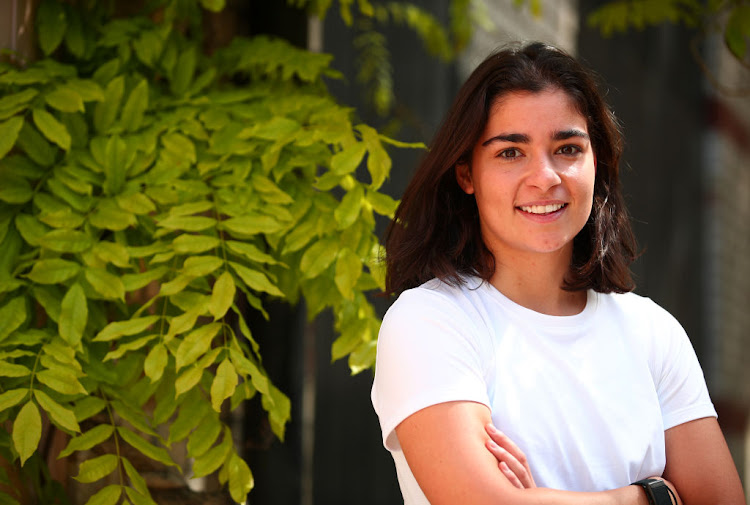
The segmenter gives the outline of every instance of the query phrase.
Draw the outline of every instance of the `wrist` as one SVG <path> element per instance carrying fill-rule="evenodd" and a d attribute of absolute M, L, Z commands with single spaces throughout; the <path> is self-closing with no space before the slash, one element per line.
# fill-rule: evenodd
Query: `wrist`
<path fill-rule="evenodd" d="M 647 499 L 648 505 L 678 505 L 679 502 L 675 494 L 666 481 L 657 477 L 639 480 L 633 483 L 632 486 L 641 489 L 643 494 Z"/>

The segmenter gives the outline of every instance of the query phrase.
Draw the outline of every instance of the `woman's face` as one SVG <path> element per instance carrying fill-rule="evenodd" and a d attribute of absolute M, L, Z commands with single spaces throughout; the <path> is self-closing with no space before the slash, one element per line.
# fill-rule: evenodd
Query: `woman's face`
<path fill-rule="evenodd" d="M 538 92 L 513 92 L 500 97 L 492 106 L 485 130 L 473 150 L 470 164 L 457 165 L 457 177 L 459 184 L 466 193 L 475 195 L 483 240 L 498 261 L 504 262 L 519 253 L 541 253 L 564 252 L 572 255 L 572 240 L 585 225 L 592 208 L 595 173 L 595 158 L 588 132 L 586 119 L 577 111 L 573 102 L 565 92 L 556 88 Z"/>

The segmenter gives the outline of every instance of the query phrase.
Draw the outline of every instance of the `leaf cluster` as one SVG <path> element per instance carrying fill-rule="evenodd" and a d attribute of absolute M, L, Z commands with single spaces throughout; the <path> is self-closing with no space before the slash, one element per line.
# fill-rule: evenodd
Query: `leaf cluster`
<path fill-rule="evenodd" d="M 702 33 L 715 32 L 721 33 L 727 48 L 735 58 L 741 62 L 746 59 L 750 42 L 750 0 L 614 0 L 606 3 L 590 14 L 588 18 L 588 24 L 599 29 L 605 37 L 617 32 L 624 32 L 631 28 L 641 30 L 647 27 L 661 24 L 667 22 L 699 29 Z"/>
<path fill-rule="evenodd" d="M 44 58 L 24 68 L 0 66 L 0 420 L 12 423 L 10 432 L 0 431 L 0 452 L 5 459 L 27 467 L 39 455 L 44 417 L 71 438 L 59 458 L 112 443 L 117 450 L 81 462 L 76 479 L 91 484 L 113 474 L 115 482 L 96 493 L 88 504 L 153 503 L 144 478 L 120 448 L 124 443 L 163 465 L 176 466 L 168 450 L 174 443 L 186 443 L 194 477 L 217 473 L 237 502 L 244 502 L 253 484 L 251 470 L 238 454 L 221 414 L 258 394 L 274 432 L 282 440 L 291 401 L 268 379 L 259 347 L 239 308 L 239 296 L 264 315 L 264 300 L 277 298 L 294 304 L 304 295 L 310 318 L 330 307 L 339 335 L 332 347 L 333 360 L 347 356 L 353 373 L 373 366 L 379 320 L 364 293 L 383 288 L 379 243 L 374 235 L 375 215 L 392 216 L 397 202 L 379 191 L 392 166 L 383 142 L 392 142 L 367 125 L 351 123 L 352 111 L 336 103 L 326 90 L 323 77 L 335 77 L 328 55 L 313 54 L 269 37 L 239 38 L 210 57 L 201 53 L 198 32 L 183 27 L 199 25 L 201 8 L 221 9 L 222 2 L 179 0 L 161 3 L 145 15 L 117 18 L 99 2 L 68 3 L 43 0 L 38 8 L 37 31 Z M 0 494 L 6 504 L 19 498 Z"/>

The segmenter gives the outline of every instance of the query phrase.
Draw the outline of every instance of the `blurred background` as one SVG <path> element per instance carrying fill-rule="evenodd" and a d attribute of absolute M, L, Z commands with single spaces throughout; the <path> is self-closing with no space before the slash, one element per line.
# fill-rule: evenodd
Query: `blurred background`
<path fill-rule="evenodd" d="M 205 27 L 217 45 L 234 34 L 269 34 L 285 38 L 298 46 L 334 55 L 333 65 L 345 78 L 331 81 L 330 88 L 340 102 L 351 105 L 361 120 L 402 141 L 428 143 L 462 81 L 493 49 L 514 40 L 540 40 L 553 43 L 578 56 L 601 75 L 609 100 L 622 124 L 627 144 L 622 169 L 623 187 L 643 254 L 634 265 L 638 293 L 650 297 L 671 312 L 684 326 L 698 354 L 722 426 L 746 489 L 750 483 L 750 240 L 750 76 L 746 54 L 744 62 L 729 52 L 721 32 L 713 33 L 677 20 L 602 36 L 602 26 L 589 25 L 590 14 L 607 2 L 596 0 L 487 0 L 471 11 L 475 28 L 467 46 L 452 59 L 435 56 L 405 23 L 389 23 L 375 29 L 365 20 L 356 20 L 348 27 L 334 9 L 322 20 L 282 0 L 234 0 L 221 13 L 210 18 Z M 378 421 L 370 404 L 371 370 L 352 376 L 345 361 L 331 362 L 332 322 L 326 314 L 308 323 L 301 308 L 271 307 L 273 327 L 260 318 L 253 323 L 270 377 L 292 399 L 292 418 L 284 444 L 273 438 L 260 405 L 249 404 L 241 420 L 246 434 L 244 451 L 257 483 L 248 500 L 253 504 L 386 504 L 402 502 L 391 457 L 382 446 Z M 0 0 L 0 46 L 33 57 L 31 14 L 35 2 L 29 0 Z M 393 164 L 387 192 L 398 199 L 413 171 L 421 153 L 419 149 L 390 149 Z M 442 23 L 450 26 L 453 2 L 447 0 L 413 0 Z M 378 80 L 393 92 L 390 98 L 367 86 Z M 389 300 L 377 299 L 376 303 L 382 315 Z M 652 0 L 654 9 L 669 2 Z"/>

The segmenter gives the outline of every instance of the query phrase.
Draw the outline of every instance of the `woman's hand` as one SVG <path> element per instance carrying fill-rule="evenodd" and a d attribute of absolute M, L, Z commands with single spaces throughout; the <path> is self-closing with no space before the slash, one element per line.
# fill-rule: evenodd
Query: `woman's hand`
<path fill-rule="evenodd" d="M 514 486 L 521 489 L 533 488 L 537 487 L 530 470 L 526 456 L 514 442 L 490 423 L 485 426 L 485 430 L 490 438 L 486 443 L 485 446 L 496 459 L 499 467 L 501 471 Z"/>

